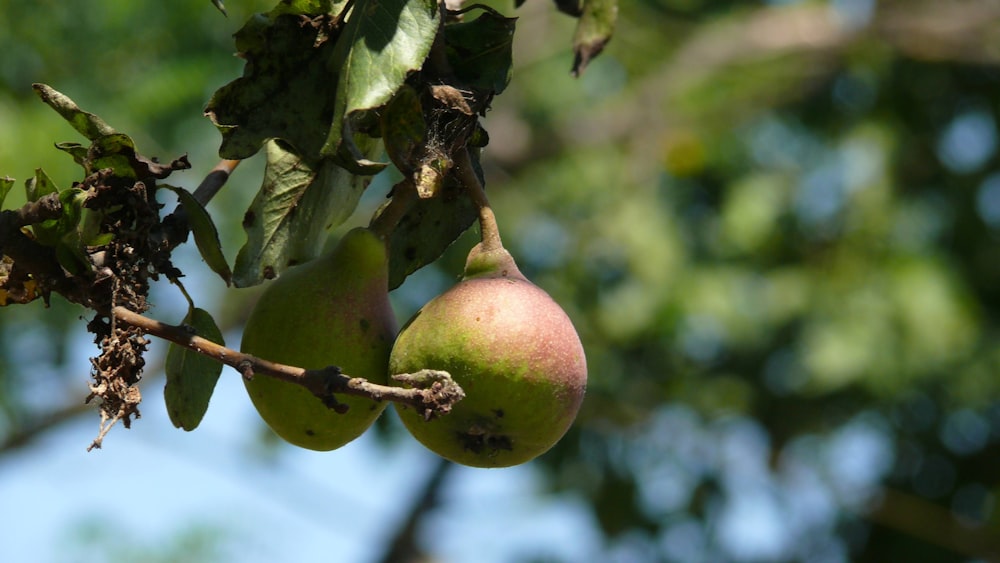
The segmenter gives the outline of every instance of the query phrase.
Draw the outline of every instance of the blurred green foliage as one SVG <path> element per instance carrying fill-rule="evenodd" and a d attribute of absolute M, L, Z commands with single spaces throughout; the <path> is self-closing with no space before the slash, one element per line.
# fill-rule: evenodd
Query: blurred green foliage
<path fill-rule="evenodd" d="M 526 273 L 566 308 L 583 337 L 592 373 L 588 397 L 577 425 L 557 448 L 536 462 L 552 489 L 584 497 L 606 537 L 604 560 L 896 561 L 945 562 L 1000 556 L 1000 185 L 997 123 L 1000 77 L 995 3 L 971 0 L 959 7 L 927 0 L 756 2 L 665 0 L 622 1 L 615 39 L 579 80 L 570 77 L 572 20 L 537 0 L 520 7 L 512 80 L 484 120 L 492 140 L 482 159 L 487 183 L 508 246 Z M 24 179 L 42 164 L 60 186 L 69 186 L 72 161 L 50 148 L 69 133 L 58 118 L 30 95 L 30 82 L 49 82 L 136 139 L 146 154 L 190 153 L 197 170 L 211 167 L 219 137 L 200 111 L 213 90 L 241 72 L 229 36 L 249 13 L 269 9 L 271 2 L 227 2 L 228 21 L 200 0 L 166 3 L 100 3 L 79 9 L 51 2 L 0 1 L 0 127 L 0 173 Z M 67 319 L 79 313 L 58 307 L 44 315 L 7 310 L 0 317 L 2 356 L 20 361 L 0 364 L 0 428 L 9 432 L 50 406 L 25 399 L 33 385 L 13 367 L 34 357 L 9 349 L 34 334 L 54 335 L 59 355 L 45 365 L 81 364 L 82 358 L 65 356 Z M 253 177 L 222 194 L 218 221 L 229 256 L 240 243 L 239 217 L 257 184 Z M 463 237 L 436 266 L 444 280 L 455 276 L 474 236 Z M 230 323 L 240 323 L 239 306 L 220 304 Z M 400 302 L 407 296 L 422 289 L 403 285 Z M 508 3 L 490 3 L 508 14 Z"/>

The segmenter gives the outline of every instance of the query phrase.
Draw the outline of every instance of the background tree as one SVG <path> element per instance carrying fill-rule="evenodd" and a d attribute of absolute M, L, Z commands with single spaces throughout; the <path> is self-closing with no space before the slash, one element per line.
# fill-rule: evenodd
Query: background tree
<path fill-rule="evenodd" d="M 569 435 L 528 468 L 503 474 L 535 483 L 538 492 L 518 510 L 500 502 L 484 508 L 473 486 L 502 477 L 426 462 L 418 478 L 384 470 L 385 486 L 372 513 L 394 515 L 378 534 L 330 540 L 347 557 L 393 560 L 449 556 L 497 545 L 496 560 L 962 561 L 997 557 L 997 448 L 1000 420 L 997 398 L 996 257 L 1000 210 L 997 170 L 997 54 L 992 32 L 998 9 L 990 2 L 730 2 L 662 0 L 622 3 L 615 39 L 578 80 L 569 76 L 574 21 L 543 2 L 494 6 L 518 20 L 512 81 L 483 120 L 491 138 L 481 163 L 507 245 L 526 273 L 566 308 L 582 335 L 592 374 L 583 412 Z M 214 90 L 241 74 L 229 37 L 251 13 L 269 10 L 271 2 L 229 3 L 230 20 L 194 0 L 166 5 L 104 6 L 78 11 L 19 1 L 4 4 L 0 110 L 6 143 L 0 144 L 0 172 L 24 179 L 41 163 L 57 185 L 67 186 L 77 175 L 71 160 L 52 157 L 51 142 L 65 138 L 66 124 L 27 91 L 31 82 L 50 82 L 166 160 L 184 152 L 203 173 L 213 165 L 219 137 L 200 111 Z M 38 304 L 3 309 L 0 376 L 5 481 L 10 491 L 31 461 L 86 444 L 45 440 L 82 409 L 80 311 L 55 298 L 49 310 Z M 316 517 L 365 518 L 357 506 L 310 506 L 293 464 L 341 463 L 299 455 L 265 438 L 239 464 L 245 488 L 272 487 L 294 510 Z M 211 206 L 230 264 L 243 241 L 239 224 L 260 179 L 260 164 L 244 164 Z M 401 319 L 451 283 L 475 237 L 473 232 L 393 294 Z M 208 277 L 185 283 L 199 303 L 210 303 L 227 336 L 238 334 L 252 291 L 227 291 Z M 395 419 L 384 417 L 375 439 L 334 454 L 358 463 L 411 450 Z M 143 451 L 123 444 L 168 425 L 146 411 L 147 419 L 86 460 L 99 473 L 117 470 L 110 444 L 121 439 L 124 458 L 139 464 Z M 252 427 L 221 386 L 206 419 L 248 435 Z M 244 528 L 217 536 L 223 554 L 246 560 L 233 546 Z M 184 307 L 163 300 L 155 316 L 180 320 Z M 478 534 L 451 535 L 471 513 Z M 369 194 L 384 193 L 395 178 L 377 177 Z M 105 535 L 108 553 L 136 546 Z M 546 531 L 542 540 L 518 528 L 521 520 Z M 150 397 L 159 383 L 150 370 L 142 386 Z M 132 488 L 171 486 L 132 477 Z M 147 514 L 157 508 L 135 502 L 128 514 Z M 182 540 L 205 537 L 174 525 Z M 196 431 L 168 444 L 203 440 Z M 5 529 L 22 529 L 5 510 Z M 565 530 L 601 533 L 566 539 Z M 297 540 L 286 530 L 274 545 Z M 95 475 L 77 476 L 76 490 Z M 176 490 L 199 491 L 191 480 Z M 190 552 L 209 553 L 197 540 Z"/>

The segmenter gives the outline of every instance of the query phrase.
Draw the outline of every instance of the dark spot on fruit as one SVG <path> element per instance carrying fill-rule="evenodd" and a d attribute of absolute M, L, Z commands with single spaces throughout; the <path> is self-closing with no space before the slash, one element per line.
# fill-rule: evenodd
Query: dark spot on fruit
<path fill-rule="evenodd" d="M 306 435 L 311 437 L 314 436 L 315 436 L 315 431 L 311 429 L 306 429 L 305 432 Z"/>
<path fill-rule="evenodd" d="M 414 260 L 417 255 L 417 251 L 416 247 L 410 246 L 405 249 L 404 253 L 404 257 L 408 260 Z"/>
<path fill-rule="evenodd" d="M 243 219 L 242 224 L 244 228 L 250 228 L 254 224 L 255 218 L 255 213 L 248 210 L 245 214 Z"/>
<path fill-rule="evenodd" d="M 493 412 L 495 417 L 498 418 L 503 418 L 505 413 L 503 409 L 495 409 L 491 412 Z"/>
<path fill-rule="evenodd" d="M 369 328 L 370 328 L 371 324 L 367 319 L 363 318 L 359 320 L 359 325 L 362 332 L 368 332 Z"/>
<path fill-rule="evenodd" d="M 476 454 L 494 452 L 501 450 L 512 451 L 512 441 L 508 436 L 501 434 L 480 433 L 475 431 L 464 433 L 457 433 L 457 438 L 462 445 L 464 449 L 472 452 Z"/>
<path fill-rule="evenodd" d="M 276 275 L 273 266 L 268 265 L 263 268 L 263 275 L 265 279 L 272 279 L 276 277 Z"/>

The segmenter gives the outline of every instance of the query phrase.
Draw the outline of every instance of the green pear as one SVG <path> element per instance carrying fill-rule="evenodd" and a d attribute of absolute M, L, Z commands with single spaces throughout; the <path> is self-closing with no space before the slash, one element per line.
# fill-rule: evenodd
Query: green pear
<path fill-rule="evenodd" d="M 565 434 L 575 418 L 584 397 L 587 377 L 586 359 L 580 339 L 567 315 L 550 296 L 525 278 L 506 249 L 484 250 L 480 243 L 470 253 L 462 281 L 428 303 L 406 324 L 398 336 L 390 357 L 390 373 L 411 373 L 425 368 L 448 371 L 467 395 L 447 414 L 427 421 L 417 410 L 395 404 L 403 423 L 415 438 L 438 455 L 458 463 L 479 467 L 503 467 L 523 463 L 547 451 Z"/>
<path fill-rule="evenodd" d="M 308 369 L 318 369 L 333 365 L 340 367 L 343 373 L 381 384 L 386 384 L 388 356 L 398 327 L 388 299 L 388 266 L 386 245 L 376 234 L 366 228 L 357 228 L 347 233 L 333 251 L 285 272 L 263 292 L 245 326 L 241 347 L 242 351 L 264 359 Z M 304 387 L 263 375 L 244 382 L 252 402 L 265 422 L 282 438 L 300 447 L 323 451 L 335 449 L 360 436 L 384 410 L 386 404 L 361 397 L 337 395 L 337 400 L 350 408 L 345 414 L 338 414 Z"/>

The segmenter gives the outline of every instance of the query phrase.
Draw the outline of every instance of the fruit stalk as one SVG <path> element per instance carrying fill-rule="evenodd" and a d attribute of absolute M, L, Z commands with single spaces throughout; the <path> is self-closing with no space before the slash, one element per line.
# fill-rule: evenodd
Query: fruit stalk
<path fill-rule="evenodd" d="M 483 250 L 489 251 L 500 250 L 503 246 L 495 216 L 483 187 L 473 167 L 470 155 L 467 148 L 456 152 L 455 157 L 455 172 L 458 178 L 479 210 L 479 220 Z"/>

